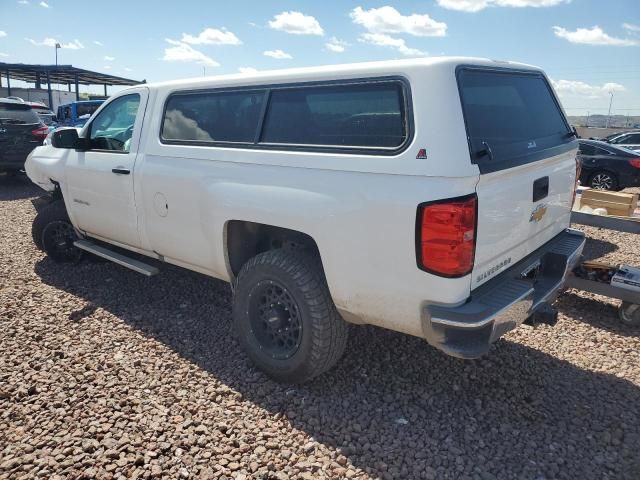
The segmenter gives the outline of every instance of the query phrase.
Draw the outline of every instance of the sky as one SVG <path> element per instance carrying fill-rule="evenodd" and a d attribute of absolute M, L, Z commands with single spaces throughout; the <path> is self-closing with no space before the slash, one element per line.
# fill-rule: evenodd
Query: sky
<path fill-rule="evenodd" d="M 542 67 L 550 77 L 569 115 L 606 114 L 613 93 L 612 114 L 640 115 L 640 3 L 636 0 L 364 0 L 186 0 L 167 2 L 139 0 L 81 1 L 59 0 L 0 0 L 0 62 L 55 64 L 55 42 L 63 46 L 58 51 L 58 62 L 139 80 L 157 81 L 240 72 L 429 56 L 458 55 L 524 62 Z"/>

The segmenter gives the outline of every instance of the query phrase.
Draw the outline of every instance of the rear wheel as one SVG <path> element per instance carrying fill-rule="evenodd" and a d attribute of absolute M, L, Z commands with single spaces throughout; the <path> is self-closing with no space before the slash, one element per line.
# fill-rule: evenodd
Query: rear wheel
<path fill-rule="evenodd" d="M 32 236 L 34 243 L 40 250 L 44 250 L 51 259 L 57 262 L 77 262 L 83 257 L 83 251 L 72 245 L 78 238 L 75 230 L 69 218 L 63 200 L 58 200 L 46 206 L 36 215 L 32 225 Z"/>
<path fill-rule="evenodd" d="M 320 261 L 308 252 L 298 249 L 277 249 L 260 254 L 248 261 L 238 274 L 233 304 L 234 325 L 241 344 L 256 365 L 277 380 L 289 383 L 301 383 L 323 373 L 333 367 L 345 350 L 347 337 L 347 325 L 339 315 L 331 299 Z"/>
<path fill-rule="evenodd" d="M 614 191 L 618 190 L 618 181 L 615 175 L 607 171 L 598 171 L 591 175 L 589 182 L 589 186 L 595 189 L 610 190 Z"/>

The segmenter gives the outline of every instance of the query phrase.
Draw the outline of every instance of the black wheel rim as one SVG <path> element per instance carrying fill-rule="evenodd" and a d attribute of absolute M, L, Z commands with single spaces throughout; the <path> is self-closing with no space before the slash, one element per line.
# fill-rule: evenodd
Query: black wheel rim
<path fill-rule="evenodd" d="M 611 190 L 613 186 L 613 178 L 609 175 L 605 173 L 599 173 L 594 176 L 591 183 L 592 188 L 598 189 Z"/>
<path fill-rule="evenodd" d="M 72 244 L 78 239 L 78 237 L 73 227 L 70 223 L 62 221 L 55 221 L 47 225 L 43 231 L 43 245 L 44 249 L 50 257 L 56 261 L 63 262 L 74 262 L 79 260 L 83 252 Z"/>
<path fill-rule="evenodd" d="M 293 356 L 299 348 L 302 338 L 302 325 L 299 307 L 290 293 L 283 285 L 274 281 L 262 281 L 255 285 L 249 295 L 249 315 L 251 331 L 262 351 L 274 359 L 285 360 Z"/>

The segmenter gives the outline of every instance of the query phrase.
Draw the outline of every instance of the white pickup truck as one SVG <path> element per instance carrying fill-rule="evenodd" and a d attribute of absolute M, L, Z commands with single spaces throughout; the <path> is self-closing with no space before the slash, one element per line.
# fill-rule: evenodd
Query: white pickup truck
<path fill-rule="evenodd" d="M 158 271 L 132 252 L 231 282 L 234 291 L 233 319 L 240 342 L 257 365 L 278 380 L 300 383 L 325 371 L 337 362 L 346 347 L 347 324 L 372 324 L 419 337 L 450 355 L 471 359 L 486 353 L 494 341 L 526 320 L 554 321 L 551 305 L 581 253 L 585 236 L 568 229 L 577 171 L 575 135 L 543 71 L 523 64 L 466 58 L 433 58 L 253 73 L 144 85 L 123 90 L 103 104 L 82 130 L 57 130 L 48 145 L 34 149 L 25 166 L 31 180 L 51 193 L 52 202 L 39 212 L 33 223 L 33 241 L 56 261 L 77 261 L 86 250 L 150 276 Z"/>

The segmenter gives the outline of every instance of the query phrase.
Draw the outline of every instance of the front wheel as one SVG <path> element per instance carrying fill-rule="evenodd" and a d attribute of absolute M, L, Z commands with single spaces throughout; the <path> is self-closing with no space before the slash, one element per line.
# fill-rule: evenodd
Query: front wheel
<path fill-rule="evenodd" d="M 74 246 L 74 242 L 78 239 L 76 232 L 69 218 L 63 200 L 57 200 L 46 206 L 37 213 L 32 225 L 32 236 L 34 243 L 39 250 L 44 250 L 50 258 L 56 262 L 77 262 L 83 257 L 83 250 Z"/>
<path fill-rule="evenodd" d="M 276 380 L 289 383 L 302 383 L 325 372 L 335 365 L 345 350 L 347 338 L 347 325 L 338 313 L 330 295 L 319 259 L 305 251 L 297 249 L 277 249 L 262 253 L 251 259 L 243 266 L 238 276 L 233 303 L 234 327 L 241 344 L 255 364 Z"/>

